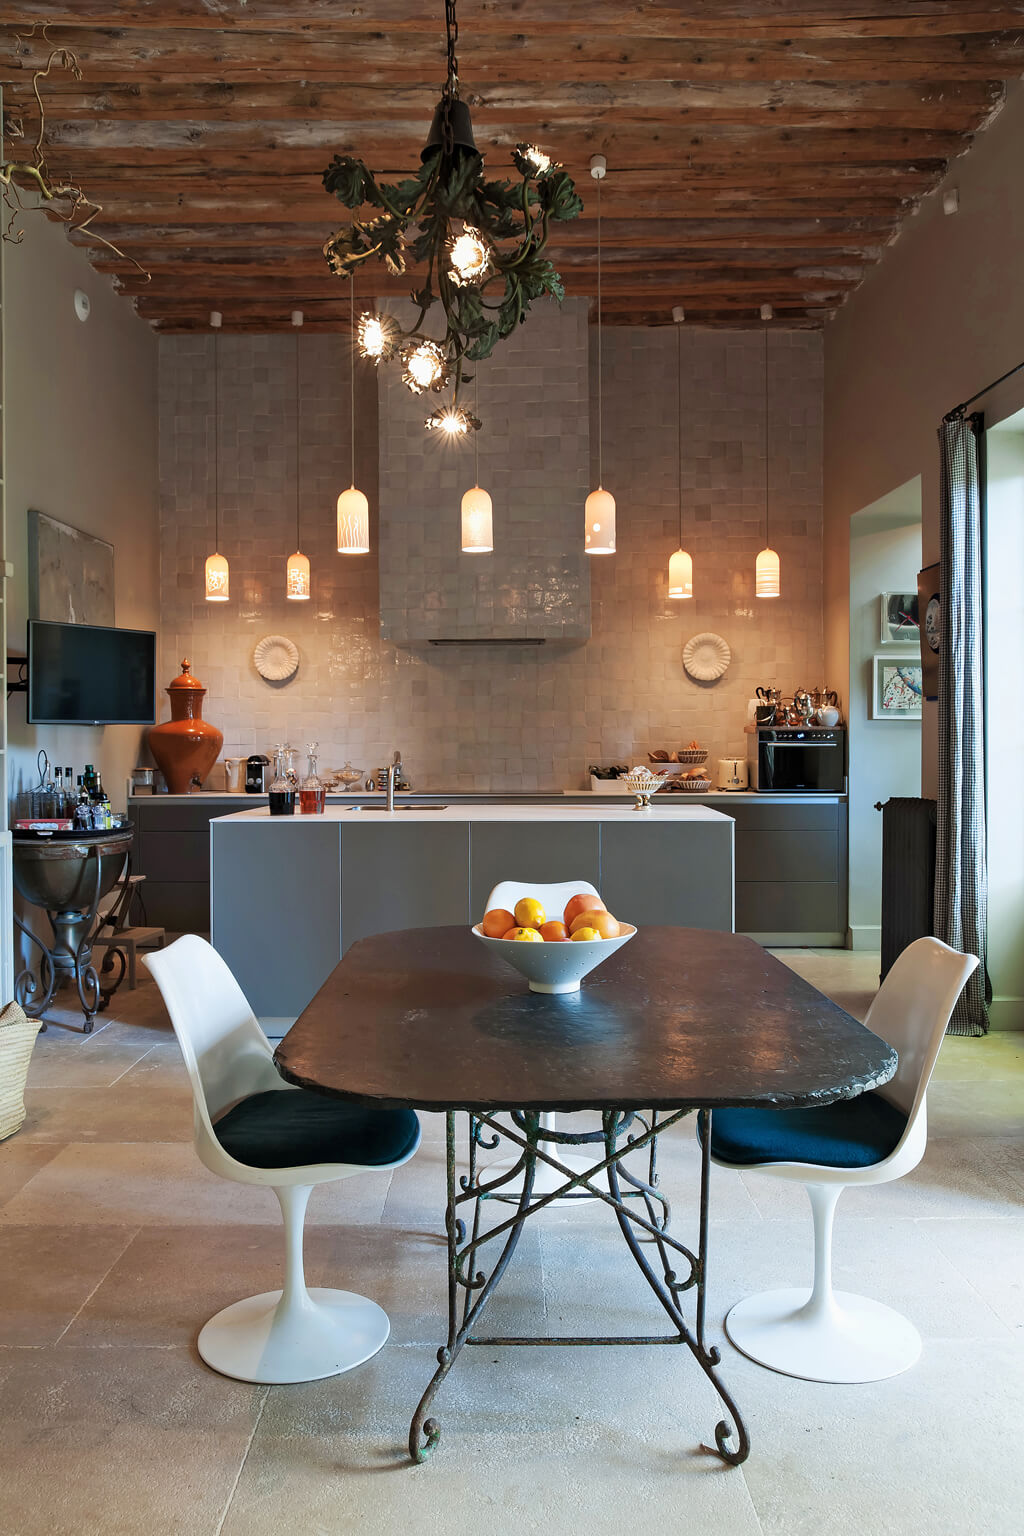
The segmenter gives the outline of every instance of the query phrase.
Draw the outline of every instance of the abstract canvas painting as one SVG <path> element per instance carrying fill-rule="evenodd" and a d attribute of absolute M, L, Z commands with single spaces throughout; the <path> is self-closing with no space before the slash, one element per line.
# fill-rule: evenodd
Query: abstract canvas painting
<path fill-rule="evenodd" d="M 112 627 L 115 622 L 114 589 L 114 549 L 112 545 L 36 510 L 28 510 L 29 618 L 49 621 Z"/>
<path fill-rule="evenodd" d="M 922 713 L 923 690 L 922 667 L 919 661 L 912 659 L 905 660 L 885 655 L 875 655 L 873 661 L 872 719 L 919 719 Z"/>

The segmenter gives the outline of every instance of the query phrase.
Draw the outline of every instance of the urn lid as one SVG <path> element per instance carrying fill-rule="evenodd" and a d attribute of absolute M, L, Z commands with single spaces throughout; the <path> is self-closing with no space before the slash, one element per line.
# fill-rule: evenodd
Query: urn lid
<path fill-rule="evenodd" d="M 166 690 L 169 694 L 176 692 L 196 691 L 206 693 L 205 686 L 197 679 L 191 675 L 191 664 L 187 657 L 181 660 L 182 673 L 171 682 Z"/>

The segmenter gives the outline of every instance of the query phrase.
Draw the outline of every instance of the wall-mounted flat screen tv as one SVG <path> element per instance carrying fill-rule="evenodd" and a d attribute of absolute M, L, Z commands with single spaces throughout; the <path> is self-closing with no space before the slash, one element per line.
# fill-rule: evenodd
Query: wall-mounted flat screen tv
<path fill-rule="evenodd" d="M 27 716 L 29 723 L 45 725 L 153 724 L 155 720 L 155 636 L 154 632 L 30 620 L 28 626 L 28 689 Z"/>

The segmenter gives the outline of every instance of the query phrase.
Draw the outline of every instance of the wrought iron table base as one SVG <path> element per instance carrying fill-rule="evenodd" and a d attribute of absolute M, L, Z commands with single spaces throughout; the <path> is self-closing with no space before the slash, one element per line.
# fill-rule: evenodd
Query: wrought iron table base
<path fill-rule="evenodd" d="M 15 980 L 15 997 L 30 1018 L 41 1018 L 64 980 L 74 980 L 84 1017 L 83 1033 L 92 1033 L 95 1014 L 105 1008 L 125 975 L 126 961 L 122 950 L 109 947 L 101 968 L 105 974 L 114 968 L 115 959 L 121 966 L 113 986 L 103 988 L 92 961 L 91 939 L 101 897 L 102 864 L 98 852 L 95 858 L 96 879 L 89 907 L 46 909 L 54 940 L 49 946 L 14 912 L 16 926 L 40 951 L 38 979 L 28 964 Z M 40 1027 L 43 1032 L 47 1027 L 44 1019 Z"/>
<path fill-rule="evenodd" d="M 698 1243 L 696 1253 L 669 1234 L 669 1208 L 657 1185 L 655 1156 L 658 1135 L 693 1111 L 688 1107 L 648 1120 L 632 1112 L 602 1111 L 602 1131 L 575 1135 L 545 1128 L 537 1111 L 512 1111 L 510 1127 L 489 1113 L 469 1113 L 469 1172 L 457 1175 L 457 1111 L 446 1112 L 448 1295 L 448 1339 L 438 1352 L 438 1367 L 419 1403 L 410 1425 L 409 1450 L 413 1462 L 424 1462 L 436 1448 L 441 1434 L 439 1422 L 428 1415 L 434 1396 L 465 1345 L 626 1345 L 685 1344 L 715 1389 L 728 1415 L 715 1426 L 715 1450 L 728 1465 L 740 1465 L 749 1455 L 749 1436 L 732 1398 L 716 1374 L 721 1351 L 705 1342 L 710 1156 L 710 1117 L 706 1110 L 698 1113 L 701 1166 Z M 512 1337 L 482 1336 L 474 1332 L 516 1249 L 524 1224 L 531 1215 L 576 1189 L 612 1207 L 627 1247 L 674 1328 L 674 1333 L 652 1336 Z M 583 1174 L 565 1166 L 541 1143 L 577 1145 L 587 1142 L 603 1142 L 604 1157 Z M 521 1190 L 515 1212 L 489 1231 L 481 1231 L 481 1206 L 515 1178 Z M 493 1179 L 479 1165 L 479 1149 L 493 1149 L 503 1137 L 521 1149 L 514 1167 Z M 533 1193 L 538 1162 L 564 1176 L 558 1188 L 535 1198 Z M 623 1165 L 624 1157 L 649 1149 L 649 1179 L 641 1180 Z M 490 1274 L 476 1267 L 484 1244 L 504 1238 Z M 688 1289 L 696 1292 L 695 1324 L 692 1329 L 681 1312 L 680 1298 Z M 642 1240 L 657 1248 L 661 1276 L 642 1249 Z M 469 1228 L 458 1212 L 472 1203 L 472 1216 Z M 600 1174 L 607 1176 L 607 1191 L 593 1182 Z M 636 1122 L 641 1134 L 624 1135 Z M 682 1278 L 674 1267 L 682 1260 Z"/>

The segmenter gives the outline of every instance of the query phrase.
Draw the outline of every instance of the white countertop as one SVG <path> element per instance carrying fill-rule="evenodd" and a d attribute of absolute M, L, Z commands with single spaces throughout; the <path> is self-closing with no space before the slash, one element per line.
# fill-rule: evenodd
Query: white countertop
<path fill-rule="evenodd" d="M 365 807 L 329 804 L 322 817 L 271 816 L 268 808 L 262 807 L 218 818 L 210 824 L 215 828 L 250 823 L 288 827 L 296 823 L 339 822 L 389 825 L 404 822 L 550 822 L 562 824 L 569 822 L 634 822 L 639 825 L 645 822 L 728 822 L 731 818 L 706 806 L 659 806 L 655 800 L 647 811 L 637 812 L 630 801 L 623 803 L 621 797 L 595 797 L 595 803 L 579 805 L 567 804 L 453 804 L 434 809 L 412 805 L 390 812 Z"/>

